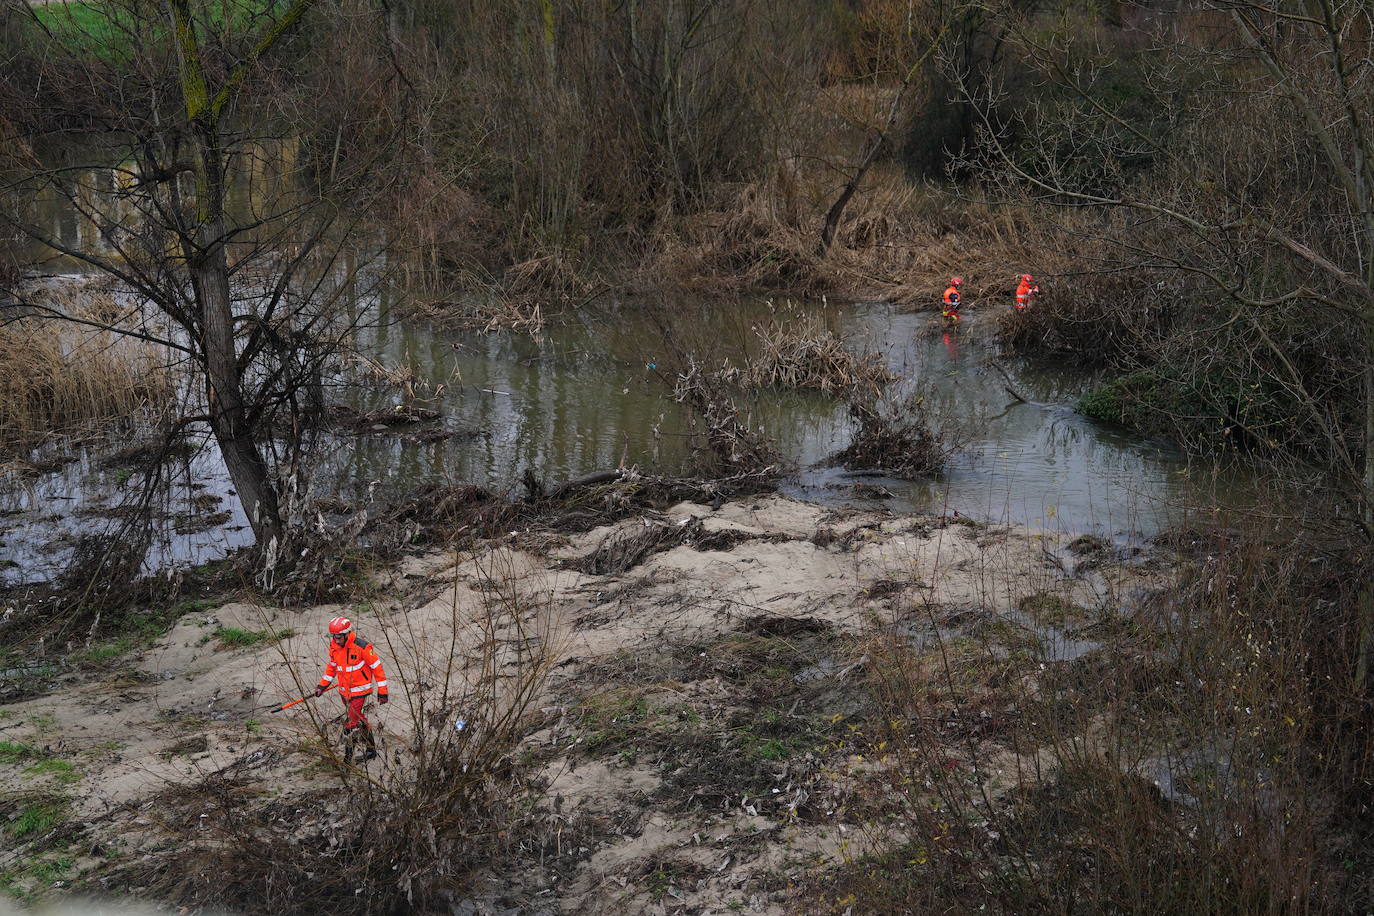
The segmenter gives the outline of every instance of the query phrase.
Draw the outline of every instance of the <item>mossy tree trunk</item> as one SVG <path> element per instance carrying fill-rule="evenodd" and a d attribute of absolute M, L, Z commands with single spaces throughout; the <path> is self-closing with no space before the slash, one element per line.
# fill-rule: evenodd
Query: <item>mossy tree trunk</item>
<path fill-rule="evenodd" d="M 179 88 L 190 138 L 197 151 L 192 163 L 196 199 L 190 203 L 195 212 L 195 232 L 183 234 L 183 248 L 196 308 L 199 356 L 204 368 L 209 423 L 259 547 L 272 554 L 281 543 L 283 528 L 279 497 L 256 438 L 259 432 L 244 394 L 245 361 L 240 358 L 227 249 L 229 230 L 225 187 L 228 165 L 222 128 L 251 66 L 283 38 L 315 0 L 296 0 L 282 17 L 253 41 L 250 54 L 227 72 L 219 86 L 210 86 L 190 0 L 167 0 L 174 33 L 180 73 Z"/>

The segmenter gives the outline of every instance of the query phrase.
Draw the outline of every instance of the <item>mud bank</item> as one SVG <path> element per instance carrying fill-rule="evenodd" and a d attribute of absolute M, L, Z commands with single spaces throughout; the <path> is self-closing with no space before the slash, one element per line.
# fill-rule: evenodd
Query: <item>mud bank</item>
<path fill-rule="evenodd" d="M 0 863 L 12 895 L 50 900 L 72 891 L 127 895 L 192 906 L 217 903 L 165 880 L 168 870 L 212 867 L 192 850 L 227 841 L 217 820 L 257 808 L 288 812 L 305 843 L 324 836 L 342 814 L 339 770 L 318 736 L 335 737 L 338 702 L 331 696 L 273 715 L 270 706 L 307 693 L 320 674 L 328 618 L 345 612 L 382 650 L 394 699 L 370 712 L 381 736 L 382 757 L 350 777 L 384 779 L 409 767 L 438 692 L 454 693 L 536 656 L 542 676 L 516 755 L 534 795 L 521 834 L 456 885 L 442 911 L 560 913 L 784 913 L 824 909 L 823 874 L 900 838 L 881 733 L 883 660 L 894 643 L 912 647 L 915 658 L 980 650 L 1040 668 L 1074 664 L 1098 648 L 1094 633 L 1169 578 L 1169 555 L 1113 555 L 1108 545 L 953 517 L 836 510 L 773 496 L 713 507 L 688 503 L 582 533 L 516 531 L 470 552 L 417 554 L 387 574 L 374 605 L 287 610 L 240 603 L 189 613 L 147 651 L 99 660 L 76 673 L 34 669 L 41 694 L 0 708 L 0 777 L 11 842 Z M 952 747 L 997 742 L 998 723 L 1017 711 L 988 704 L 971 685 L 944 712 L 976 725 L 951 736 Z M 518 608 L 503 624 L 479 623 L 494 593 Z M 989 773 L 985 791 L 1006 792 L 1014 780 Z M 471 729 L 490 721 L 473 709 Z"/>

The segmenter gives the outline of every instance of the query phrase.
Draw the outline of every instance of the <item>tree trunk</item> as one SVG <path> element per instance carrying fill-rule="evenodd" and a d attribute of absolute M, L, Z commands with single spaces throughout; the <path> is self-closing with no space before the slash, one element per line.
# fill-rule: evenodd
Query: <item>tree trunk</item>
<path fill-rule="evenodd" d="M 198 237 L 200 250 L 189 269 L 201 320 L 210 424 L 231 479 L 260 549 L 270 550 L 273 542 L 281 543 L 282 528 L 278 501 L 247 417 L 236 350 L 228 266 L 225 249 L 224 164 L 215 129 L 206 127 L 200 133 Z"/>
<path fill-rule="evenodd" d="M 1374 323 L 1366 321 L 1363 329 L 1366 340 L 1364 357 L 1366 362 L 1363 374 L 1364 400 L 1363 473 L 1360 490 L 1361 514 L 1366 545 L 1374 535 Z M 1366 575 L 1360 589 L 1358 606 L 1359 630 L 1354 689 L 1362 694 L 1368 682 L 1371 657 L 1374 653 L 1374 582 Z"/>
<path fill-rule="evenodd" d="M 546 76 L 551 87 L 556 77 L 557 69 L 556 24 L 553 0 L 540 0 L 541 14 L 543 29 L 543 48 L 545 56 Z"/>
<path fill-rule="evenodd" d="M 817 248 L 817 254 L 822 258 L 827 255 L 832 245 L 844 212 L 867 173 L 876 160 L 897 122 L 905 96 L 915 77 L 922 69 L 925 61 L 935 50 L 948 27 L 946 23 L 921 55 L 910 67 L 901 83 L 894 92 L 885 121 L 863 150 L 860 160 L 841 192 L 826 214 Z M 911 8 L 909 4 L 907 15 L 911 16 Z"/>
<path fill-rule="evenodd" d="M 857 190 L 864 177 L 876 158 L 886 139 L 886 128 L 871 141 L 854 173 L 846 183 L 842 191 L 827 212 L 824 221 L 817 252 L 820 257 L 826 257 L 832 244 L 845 209 Z"/>

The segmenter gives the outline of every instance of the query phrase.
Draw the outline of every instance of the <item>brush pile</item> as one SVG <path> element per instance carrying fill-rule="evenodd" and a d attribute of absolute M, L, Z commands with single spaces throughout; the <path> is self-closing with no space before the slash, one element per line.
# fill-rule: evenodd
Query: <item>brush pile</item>
<path fill-rule="evenodd" d="M 908 479 L 933 475 L 941 470 L 953 448 L 946 441 L 944 433 L 933 426 L 927 418 L 920 397 L 911 397 L 899 405 L 887 407 L 876 399 L 854 398 L 849 403 L 849 411 L 856 430 L 850 445 L 835 455 L 833 461 L 855 470 L 882 470 L 894 477 Z"/>
<path fill-rule="evenodd" d="M 693 409 L 694 418 L 703 425 L 708 455 L 703 455 L 704 463 L 724 476 L 779 468 L 781 460 L 775 445 L 762 430 L 750 428 L 748 415 L 742 416 L 724 381 L 715 373 L 705 373 L 695 360 L 689 360 L 687 368 L 676 380 L 673 398 Z"/>
<path fill-rule="evenodd" d="M 751 328 L 757 349 L 751 353 L 743 367 L 726 366 L 720 374 L 722 378 L 748 388 L 780 388 L 814 390 L 829 394 L 865 389 L 876 395 L 882 386 L 898 378 L 887 367 L 881 353 L 870 351 L 857 355 L 848 348 L 843 340 L 826 326 L 822 316 L 788 304 L 771 319 Z"/>
<path fill-rule="evenodd" d="M 608 536 L 587 555 L 564 563 L 565 567 L 592 575 L 618 575 L 638 565 L 651 555 L 669 550 L 681 544 L 692 542 L 704 533 L 701 519 L 693 518 L 682 524 L 674 524 L 645 518 L 639 530 L 620 531 Z"/>

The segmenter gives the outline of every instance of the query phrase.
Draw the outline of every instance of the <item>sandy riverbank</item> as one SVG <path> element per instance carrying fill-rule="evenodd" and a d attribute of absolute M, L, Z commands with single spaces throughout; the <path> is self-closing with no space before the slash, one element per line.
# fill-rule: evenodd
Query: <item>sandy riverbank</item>
<path fill-rule="evenodd" d="M 16 752 L 0 772 L 8 796 L 45 792 L 69 799 L 58 841 L 35 834 L 5 856 L 17 890 L 36 892 L 42 876 L 17 870 L 36 853 L 71 861 L 59 881 L 98 891 L 103 877 L 129 892 L 128 863 L 178 855 L 220 809 L 196 804 L 199 786 L 231 777 L 245 805 L 302 801 L 305 832 L 329 820 L 319 792 L 337 786 L 337 775 L 321 765 L 317 732 L 337 710 L 332 696 L 273 716 L 262 707 L 309 690 L 320 673 L 326 620 L 342 611 L 379 644 L 387 663 L 393 702 L 372 712 L 383 734 L 384 758 L 370 765 L 376 775 L 408 766 L 422 697 L 445 687 L 460 694 L 492 664 L 516 666 L 537 655 L 547 670 L 522 755 L 542 788 L 545 839 L 538 854 L 510 855 L 480 873 L 461 912 L 711 912 L 795 912 L 814 875 L 892 837 L 881 794 L 881 760 L 865 747 L 875 717 L 873 641 L 896 637 L 932 651 L 995 638 L 1015 650 L 1066 663 L 1093 650 L 1089 618 L 1165 581 L 1165 557 L 1106 557 L 1102 548 L 1068 550 L 1069 538 L 955 518 L 830 510 L 772 495 L 713 508 L 689 503 L 578 534 L 514 532 L 471 553 L 414 555 L 387 577 L 385 606 L 284 610 L 239 603 L 187 615 L 153 647 L 133 657 L 111 659 L 106 671 L 55 681 L 50 692 L 3 708 L 0 739 L 64 764 L 35 768 L 35 757 Z M 295 634 L 244 649 L 226 648 L 213 634 L 226 629 Z M 521 608 L 494 631 L 474 625 L 496 591 Z M 684 531 L 672 548 L 635 556 L 646 532 Z M 1048 602 L 1086 616 L 1057 615 L 1051 624 L 1028 611 Z"/>

